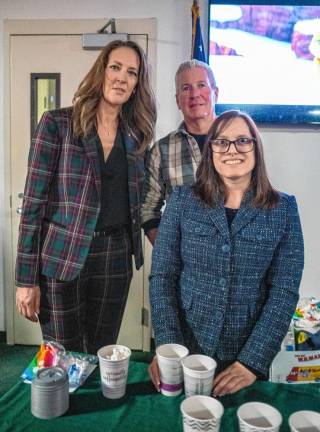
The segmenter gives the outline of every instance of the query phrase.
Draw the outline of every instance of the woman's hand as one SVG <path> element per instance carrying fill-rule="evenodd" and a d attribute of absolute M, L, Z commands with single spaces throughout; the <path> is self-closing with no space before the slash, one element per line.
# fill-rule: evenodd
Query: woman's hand
<path fill-rule="evenodd" d="M 158 230 L 158 228 L 153 228 L 149 230 L 146 234 L 149 240 L 152 245 L 153 247 L 157 236 Z"/>
<path fill-rule="evenodd" d="M 257 376 L 253 373 L 242 364 L 236 361 L 223 371 L 214 379 L 213 388 L 213 396 L 222 396 L 226 394 L 231 394 L 236 392 L 243 388 L 248 386 L 255 382 Z"/>
<path fill-rule="evenodd" d="M 34 287 L 16 287 L 16 307 L 19 313 L 31 321 L 36 322 L 38 321 L 38 316 L 40 309 L 40 289 L 38 285 Z"/>
<path fill-rule="evenodd" d="M 160 376 L 158 364 L 156 355 L 154 357 L 148 369 L 149 375 L 157 391 L 160 392 Z"/>

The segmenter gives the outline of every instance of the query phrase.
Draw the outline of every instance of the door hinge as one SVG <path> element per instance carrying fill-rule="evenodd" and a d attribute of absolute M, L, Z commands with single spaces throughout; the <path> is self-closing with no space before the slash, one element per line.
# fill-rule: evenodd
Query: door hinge
<path fill-rule="evenodd" d="M 12 208 L 12 195 L 10 195 L 9 198 L 10 208 Z"/>
<path fill-rule="evenodd" d="M 141 310 L 141 322 L 142 326 L 144 326 L 148 327 L 149 325 L 149 311 L 145 308 L 143 307 Z"/>

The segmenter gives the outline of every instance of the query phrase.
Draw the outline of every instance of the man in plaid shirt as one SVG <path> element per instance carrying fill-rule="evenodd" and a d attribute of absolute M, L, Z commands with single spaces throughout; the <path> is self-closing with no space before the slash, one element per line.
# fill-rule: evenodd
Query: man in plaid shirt
<path fill-rule="evenodd" d="M 176 102 L 183 115 L 184 119 L 179 128 L 158 141 L 151 147 L 147 155 L 146 166 L 146 175 L 144 193 L 141 212 L 143 228 L 151 243 L 154 244 L 161 217 L 161 209 L 175 186 L 191 184 L 195 181 L 195 176 L 207 134 L 215 118 L 215 106 L 218 96 L 218 90 L 212 70 L 206 63 L 196 60 L 192 60 L 181 63 L 175 75 L 176 89 Z"/>

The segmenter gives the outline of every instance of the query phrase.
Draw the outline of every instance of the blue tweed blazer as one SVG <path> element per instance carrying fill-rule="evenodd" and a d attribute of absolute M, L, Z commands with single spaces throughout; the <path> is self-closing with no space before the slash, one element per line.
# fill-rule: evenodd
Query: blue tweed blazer
<path fill-rule="evenodd" d="M 229 230 L 223 203 L 214 208 L 205 207 L 194 195 L 189 185 L 174 189 L 163 215 L 153 252 L 150 279 L 150 296 L 154 333 L 157 346 L 164 343 L 181 343 L 188 347 L 191 353 L 204 353 L 226 363 L 237 360 L 259 372 L 266 375 L 273 358 L 278 351 L 287 330 L 298 299 L 298 293 L 304 263 L 303 238 L 295 197 L 281 194 L 277 208 L 266 210 L 250 207 L 252 194 L 247 193 Z"/>

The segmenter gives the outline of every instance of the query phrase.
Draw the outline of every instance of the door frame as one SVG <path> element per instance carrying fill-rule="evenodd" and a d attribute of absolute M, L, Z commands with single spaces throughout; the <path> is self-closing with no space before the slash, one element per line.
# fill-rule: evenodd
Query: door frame
<path fill-rule="evenodd" d="M 4 223 L 6 228 L 3 239 L 4 243 L 4 267 L 5 325 L 7 344 L 14 344 L 14 314 L 15 302 L 14 293 L 15 289 L 14 280 L 13 245 L 11 213 L 12 209 L 11 196 L 12 191 L 11 184 L 11 151 L 10 118 L 11 106 L 10 97 L 12 83 L 10 77 L 10 38 L 14 35 L 80 35 L 84 33 L 96 33 L 109 19 L 73 19 L 21 20 L 14 20 L 8 19 L 4 20 L 4 143 L 9 143 L 4 145 L 4 200 L 5 214 Z M 135 18 L 133 19 L 117 19 L 118 32 L 127 32 L 126 27 L 130 27 L 133 21 L 139 20 L 139 35 L 148 34 L 148 57 L 153 66 L 152 75 L 152 87 L 156 89 L 156 79 L 155 75 L 156 67 L 156 18 Z M 150 269 L 151 253 L 152 249 L 148 241 L 144 240 L 145 260 L 143 271 L 143 310 L 150 312 L 148 286 L 148 277 Z M 151 325 L 150 321 L 142 326 L 143 332 L 142 342 L 143 350 L 150 350 Z"/>

